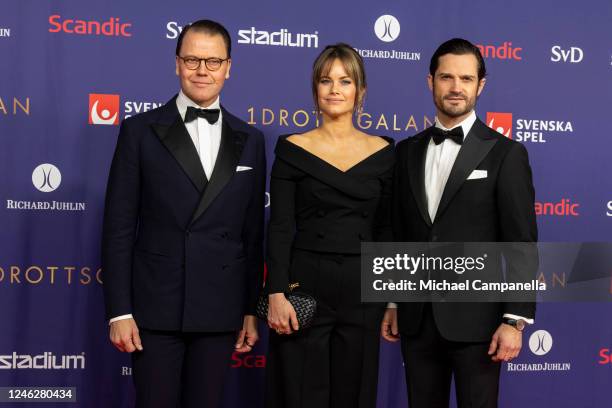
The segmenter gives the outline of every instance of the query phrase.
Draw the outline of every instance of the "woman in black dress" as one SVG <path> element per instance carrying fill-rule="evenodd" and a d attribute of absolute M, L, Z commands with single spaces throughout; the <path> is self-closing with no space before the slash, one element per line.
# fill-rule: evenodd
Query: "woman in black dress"
<path fill-rule="evenodd" d="M 276 157 L 271 174 L 271 213 L 268 231 L 268 276 L 266 287 L 269 298 L 268 322 L 271 329 L 266 384 L 266 407 L 292 408 L 296 407 L 339 408 L 375 407 L 377 385 L 380 323 L 384 312 L 384 305 L 360 302 L 360 245 L 362 241 L 391 240 L 388 214 L 394 156 L 392 140 L 368 135 L 354 127 L 353 118 L 361 109 L 366 88 L 362 57 L 348 44 L 336 44 L 325 48 L 314 63 L 312 81 L 313 97 L 321 118 L 319 127 L 303 134 L 280 137 L 275 148 Z M 294 309 L 285 297 L 289 285 L 298 282 L 300 291 L 310 294 L 317 300 L 317 312 L 312 326 L 303 330 L 299 329 Z"/>

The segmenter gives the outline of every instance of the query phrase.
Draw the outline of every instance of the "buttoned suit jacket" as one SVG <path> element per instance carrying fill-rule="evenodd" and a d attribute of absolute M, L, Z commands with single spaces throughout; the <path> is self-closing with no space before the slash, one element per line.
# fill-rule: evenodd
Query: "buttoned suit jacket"
<path fill-rule="evenodd" d="M 253 314 L 263 274 L 263 232 L 266 166 L 263 134 L 222 108 L 222 136 L 218 154 L 210 180 L 206 176 L 196 149 L 179 114 L 175 97 L 166 104 L 154 110 L 126 119 L 122 123 L 109 175 L 103 224 L 102 257 L 106 318 L 132 313 L 138 326 L 148 329 L 193 332 L 212 332 L 229 331 L 241 328 L 244 314 Z"/>

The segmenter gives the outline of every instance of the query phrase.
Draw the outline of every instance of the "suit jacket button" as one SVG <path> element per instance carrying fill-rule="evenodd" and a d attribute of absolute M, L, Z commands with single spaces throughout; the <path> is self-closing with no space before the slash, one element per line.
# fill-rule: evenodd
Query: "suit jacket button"
<path fill-rule="evenodd" d="M 229 266 L 230 265 L 225 264 L 223 265 L 222 266 L 222 270 L 226 270 Z"/>
<path fill-rule="evenodd" d="M 362 217 L 365 218 L 367 218 L 369 216 L 369 212 L 367 211 L 363 211 L 362 213 Z"/>
<path fill-rule="evenodd" d="M 322 239 L 323 237 L 324 239 L 325 235 L 323 232 L 319 231 L 318 233 L 317 231 L 317 237 Z"/>
<path fill-rule="evenodd" d="M 320 218 L 325 216 L 325 211 L 323 210 L 318 210 L 317 212 L 317 216 L 320 217 Z"/>
<path fill-rule="evenodd" d="M 437 235 L 433 235 L 431 238 L 431 241 L 434 242 L 438 241 L 438 239 L 439 239 Z"/>
<path fill-rule="evenodd" d="M 190 228 L 189 230 L 188 228 L 185 232 L 185 234 L 188 238 L 190 236 L 191 232 Z"/>
<path fill-rule="evenodd" d="M 358 235 L 359 239 L 364 240 L 366 236 L 365 235 L 364 233 L 359 233 Z"/>

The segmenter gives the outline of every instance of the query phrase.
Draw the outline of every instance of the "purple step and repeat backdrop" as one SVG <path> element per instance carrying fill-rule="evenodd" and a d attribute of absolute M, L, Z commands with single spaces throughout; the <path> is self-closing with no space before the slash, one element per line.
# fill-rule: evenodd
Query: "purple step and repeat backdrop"
<path fill-rule="evenodd" d="M 177 1 L 1 1 L 0 11 L 0 386 L 76 386 L 79 407 L 130 407 L 133 395 L 129 357 L 112 349 L 103 315 L 99 247 L 105 183 L 121 119 L 162 105 L 179 89 L 173 61 L 176 38 L 183 25 L 200 18 L 212 18 L 228 26 L 234 45 L 232 72 L 221 99 L 227 108 L 265 133 L 270 165 L 277 135 L 309 129 L 316 125 L 309 80 L 312 61 L 325 45 L 343 40 L 354 46 L 365 59 L 369 83 L 364 112 L 356 121 L 365 132 L 405 139 L 431 125 L 435 113 L 426 81 L 429 58 L 439 43 L 454 36 L 463 36 L 482 47 L 490 74 L 476 113 L 491 126 L 527 146 L 536 182 L 538 222 L 542 241 L 610 241 L 612 228 L 612 141 L 608 124 L 612 102 L 612 3 L 601 1 L 486 1 L 418 0 L 407 2 L 378 1 L 238 2 Z M 502 367 L 501 407 L 609 407 L 612 378 L 612 308 L 609 303 L 541 304 L 536 325 L 526 330 L 523 351 L 519 359 Z M 262 327 L 263 339 L 251 354 L 232 356 L 225 407 L 261 407 L 267 331 Z M 406 407 L 406 398 L 402 365 L 398 345 L 382 344 L 378 407 Z M 563 286 L 570 272 L 561 269 L 542 271 L 549 285 Z"/>

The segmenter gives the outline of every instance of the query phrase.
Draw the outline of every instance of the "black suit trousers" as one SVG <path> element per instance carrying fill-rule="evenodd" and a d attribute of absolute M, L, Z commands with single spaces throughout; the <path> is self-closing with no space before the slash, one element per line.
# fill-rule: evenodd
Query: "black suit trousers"
<path fill-rule="evenodd" d="M 489 342 L 464 342 L 450 341 L 443 338 L 436 326 L 430 302 L 424 307 L 420 330 L 417 335 L 409 336 L 403 335 L 401 339 L 406 376 L 409 408 L 448 408 L 449 402 L 452 376 L 454 376 L 458 408 L 497 408 L 500 363 L 493 362 L 488 354 Z"/>
<path fill-rule="evenodd" d="M 374 408 L 376 404 L 376 395 L 378 375 L 379 338 L 379 327 L 385 307 L 380 304 L 360 303 L 360 256 L 316 252 L 293 249 L 291 268 L 291 282 L 299 282 L 302 291 L 313 295 L 317 301 L 317 313 L 311 327 L 290 335 L 279 335 L 270 331 L 269 354 L 266 375 L 265 407 L 272 408 Z"/>
<path fill-rule="evenodd" d="M 236 337 L 234 332 L 212 333 L 186 333 L 141 329 L 140 334 L 144 351 L 132 353 L 133 375 L 136 391 L 136 408 L 220 408 L 227 368 L 229 367 L 231 355 Z"/>

